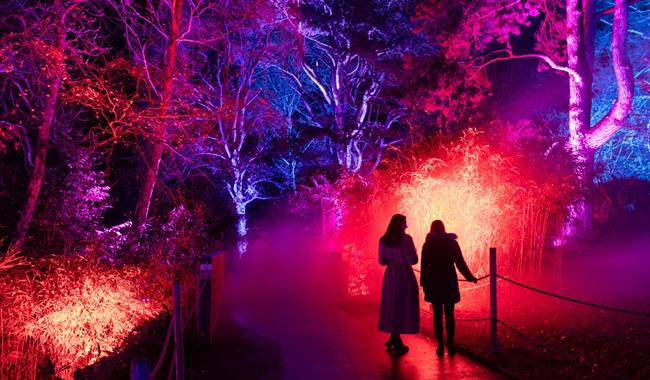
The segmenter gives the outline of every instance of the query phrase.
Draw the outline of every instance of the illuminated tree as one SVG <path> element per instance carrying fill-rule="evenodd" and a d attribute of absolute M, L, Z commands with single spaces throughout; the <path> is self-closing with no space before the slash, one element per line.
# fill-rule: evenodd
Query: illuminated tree
<path fill-rule="evenodd" d="M 284 180 L 272 164 L 276 140 L 286 132 L 286 117 L 268 100 L 278 94 L 267 87 L 267 62 L 281 52 L 284 43 L 275 32 L 272 21 L 273 11 L 257 1 L 241 1 L 231 3 L 223 9 L 222 17 L 224 38 L 216 44 L 204 45 L 193 53 L 195 71 L 190 80 L 191 85 L 182 94 L 182 102 L 192 106 L 193 120 L 184 131 L 176 131 L 173 143 L 176 147 L 175 160 L 179 161 L 180 173 L 207 172 L 222 184 L 234 210 L 237 219 L 238 253 L 241 257 L 247 250 L 247 207 L 252 201 L 268 199 L 284 189 Z"/>
<path fill-rule="evenodd" d="M 647 117 L 647 111 L 650 107 L 650 24 L 647 20 L 650 16 L 650 8 L 647 3 L 630 2 L 628 50 L 634 71 L 634 95 L 631 112 L 628 116 L 624 126 L 596 152 L 595 161 L 596 165 L 596 181 L 601 183 L 614 179 L 632 177 L 650 181 L 650 166 L 646 164 L 650 159 L 650 147 L 647 143 L 650 139 L 650 123 Z M 596 34 L 595 49 L 598 53 L 594 62 L 594 96 L 592 118 L 599 119 L 609 111 L 612 99 L 616 98 L 617 90 L 616 82 L 611 80 L 613 56 L 608 48 L 612 37 L 612 20 L 608 17 L 603 17 L 598 20 L 599 27 Z M 607 1 L 604 7 L 611 12 L 614 1 Z"/>
<path fill-rule="evenodd" d="M 16 229 L 16 236 L 13 243 L 19 250 L 23 247 L 36 207 L 45 174 L 45 164 L 52 127 L 62 115 L 60 92 L 65 91 L 64 85 L 74 80 L 72 73 L 83 70 L 83 66 L 103 52 L 100 45 L 101 36 L 96 29 L 102 12 L 92 7 L 92 2 L 81 0 L 70 1 L 56 0 L 51 4 L 44 5 L 40 2 L 18 1 L 6 2 L 2 7 L 4 28 L 8 31 L 2 38 L 0 53 L 0 71 L 2 75 L 3 107 L 3 125 L 10 125 L 12 131 L 18 131 L 26 160 L 33 168 L 27 187 L 26 196 Z M 33 151 L 27 137 L 28 131 L 32 128 L 36 130 L 36 140 Z"/>
<path fill-rule="evenodd" d="M 580 196 L 568 207 L 568 218 L 562 230 L 563 238 L 585 235 L 591 228 L 591 207 L 589 194 L 593 181 L 594 153 L 620 129 L 632 106 L 633 91 L 633 74 L 627 51 L 628 21 L 628 1 L 617 0 L 613 8 L 597 11 L 595 1 L 582 2 L 578 0 L 555 1 L 534 0 L 522 2 L 493 1 L 474 1 L 468 0 L 448 9 L 458 12 L 457 25 L 447 36 L 447 55 L 469 64 L 476 72 L 495 62 L 516 59 L 538 59 L 545 66 L 567 75 L 569 96 L 568 117 L 568 137 L 564 145 L 572 157 L 575 176 L 580 188 Z M 616 100 L 600 120 L 592 121 L 592 97 L 596 25 L 599 19 L 613 14 L 611 39 L 612 65 L 618 92 Z M 524 29 L 532 27 L 534 21 L 538 23 L 536 35 L 536 52 L 519 52 L 514 50 L 511 44 L 511 37 L 522 33 Z M 427 18 L 427 12 L 433 9 L 442 10 L 447 2 L 429 1 L 420 8 L 419 19 L 430 32 L 438 31 L 437 24 Z"/>
<path fill-rule="evenodd" d="M 333 161 L 342 169 L 342 173 L 366 175 L 378 165 L 386 148 L 399 143 L 405 134 L 400 123 L 406 110 L 390 93 L 389 89 L 397 87 L 396 72 L 400 68 L 403 56 L 408 53 L 417 54 L 422 50 L 423 41 L 414 34 L 409 21 L 410 1 L 387 2 L 345 1 L 305 1 L 298 4 L 295 12 L 286 11 L 288 24 L 297 41 L 296 59 L 293 71 L 284 71 L 296 84 L 295 88 L 303 96 L 308 126 L 321 131 L 322 153 L 333 155 Z"/>
<path fill-rule="evenodd" d="M 217 3 L 206 1 L 165 0 L 136 3 L 126 0 L 109 0 L 110 5 L 118 14 L 119 24 L 123 30 L 129 57 L 146 85 L 141 91 L 138 101 L 146 103 L 147 107 L 136 122 L 146 133 L 149 147 L 145 162 L 144 175 L 134 213 L 134 225 L 140 225 L 145 221 L 148 214 L 152 196 L 165 146 L 169 139 L 168 129 L 178 115 L 183 113 L 175 99 L 177 95 L 176 82 L 184 83 L 187 67 L 180 65 L 190 46 L 208 44 L 218 40 L 220 36 L 210 29 L 210 19 L 219 20 Z"/>

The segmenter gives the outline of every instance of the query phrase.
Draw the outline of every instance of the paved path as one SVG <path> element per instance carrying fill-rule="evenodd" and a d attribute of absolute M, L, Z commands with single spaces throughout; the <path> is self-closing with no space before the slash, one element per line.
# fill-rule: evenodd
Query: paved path
<path fill-rule="evenodd" d="M 423 334 L 403 336 L 403 340 L 410 348 L 410 352 L 399 358 L 389 355 L 383 344 L 388 335 L 377 331 L 377 307 L 367 302 L 340 302 L 314 280 L 318 276 L 308 271 L 280 271 L 271 261 L 261 265 L 258 269 L 230 280 L 230 289 L 236 289 L 228 295 L 232 319 L 247 329 L 276 343 L 279 347 L 283 371 L 283 379 L 291 380 L 422 379 L 502 379 L 500 375 L 461 355 L 439 358 L 435 354 L 435 343 Z M 430 323 L 430 317 L 425 315 L 423 319 Z"/>
<path fill-rule="evenodd" d="M 397 358 L 387 352 L 382 344 L 388 336 L 377 331 L 376 309 L 372 306 L 356 304 L 322 306 L 300 304 L 282 303 L 273 305 L 255 305 L 251 308 L 242 308 L 233 313 L 234 319 L 242 325 L 278 344 L 283 361 L 284 379 L 298 380 L 307 379 L 437 379 L 501 379 L 498 375 L 459 354 L 453 357 L 438 358 L 435 354 L 435 343 L 423 334 L 403 336 L 405 343 L 410 346 L 410 353 Z"/>

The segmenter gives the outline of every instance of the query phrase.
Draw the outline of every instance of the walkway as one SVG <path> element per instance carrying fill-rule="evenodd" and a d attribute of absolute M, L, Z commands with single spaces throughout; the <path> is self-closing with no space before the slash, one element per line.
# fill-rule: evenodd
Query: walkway
<path fill-rule="evenodd" d="M 233 314 L 234 319 L 241 324 L 277 343 L 280 349 L 284 374 L 283 378 L 292 380 L 315 379 L 331 380 L 339 379 L 500 379 L 498 375 L 459 354 L 451 358 L 447 356 L 440 358 L 434 355 L 435 343 L 425 335 L 404 336 L 405 343 L 410 346 L 410 353 L 396 359 L 384 349 L 383 342 L 387 337 L 376 330 L 376 311 L 373 307 L 355 304 L 339 307 L 311 308 L 307 310 L 294 304 L 284 303 L 261 308 L 257 305 L 247 310 L 239 310 Z"/>
<path fill-rule="evenodd" d="M 324 277 L 304 268 L 318 268 L 321 273 L 325 268 L 321 265 L 298 265 L 300 270 L 285 268 L 281 271 L 276 264 L 281 260 L 265 260 L 246 272 L 230 279 L 229 289 L 235 289 L 228 296 L 232 318 L 236 323 L 277 344 L 282 362 L 282 378 L 287 380 L 410 379 L 502 379 L 500 375 L 461 355 L 439 358 L 435 354 L 435 343 L 429 338 L 421 334 L 404 336 L 405 343 L 410 346 L 410 352 L 398 359 L 386 352 L 383 343 L 388 337 L 377 330 L 377 307 L 368 303 L 353 302 L 341 303 L 322 285 L 328 282 Z M 431 323 L 428 316 L 423 317 Z"/>

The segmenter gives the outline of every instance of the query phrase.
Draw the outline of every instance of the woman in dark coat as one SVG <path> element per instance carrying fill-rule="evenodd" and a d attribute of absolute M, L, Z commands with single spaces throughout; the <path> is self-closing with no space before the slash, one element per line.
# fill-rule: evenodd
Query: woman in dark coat
<path fill-rule="evenodd" d="M 388 349 L 393 351 L 397 354 L 405 354 L 408 350 L 401 339 L 400 334 L 414 334 L 419 332 L 419 291 L 416 278 L 411 266 L 417 263 L 418 259 L 412 237 L 404 233 L 407 226 L 405 216 L 397 214 L 392 217 L 386 232 L 379 241 L 379 264 L 387 266 L 384 274 L 379 319 L 379 330 L 392 334 L 385 344 Z"/>
<path fill-rule="evenodd" d="M 456 267 L 468 281 L 477 282 L 477 278 L 471 273 L 464 260 L 455 234 L 446 233 L 443 221 L 435 220 L 432 224 L 422 250 L 422 258 L 420 283 L 425 293 L 425 301 L 430 302 L 433 308 L 435 333 L 438 345 L 436 350 L 437 356 L 442 356 L 444 352 L 442 321 L 442 315 L 444 310 L 447 337 L 448 355 L 455 355 L 454 336 L 455 330 L 454 307 L 460 300 L 460 295 Z"/>

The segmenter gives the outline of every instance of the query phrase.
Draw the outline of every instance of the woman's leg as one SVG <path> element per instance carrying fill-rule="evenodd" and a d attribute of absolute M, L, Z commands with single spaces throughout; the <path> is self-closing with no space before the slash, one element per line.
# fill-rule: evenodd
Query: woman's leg
<path fill-rule="evenodd" d="M 440 357 L 444 352 L 444 347 L 442 319 L 443 309 L 443 304 L 432 304 L 433 312 L 433 322 L 435 334 L 438 345 L 436 352 Z"/>
<path fill-rule="evenodd" d="M 436 339 L 439 344 L 443 344 L 443 329 L 442 324 L 443 304 L 432 304 L 433 310 L 433 320 L 434 328 Z"/>
<path fill-rule="evenodd" d="M 454 343 L 455 333 L 455 322 L 454 311 L 455 303 L 448 303 L 444 305 L 445 323 L 447 337 L 448 353 L 451 355 L 455 354 L 455 347 Z"/>

